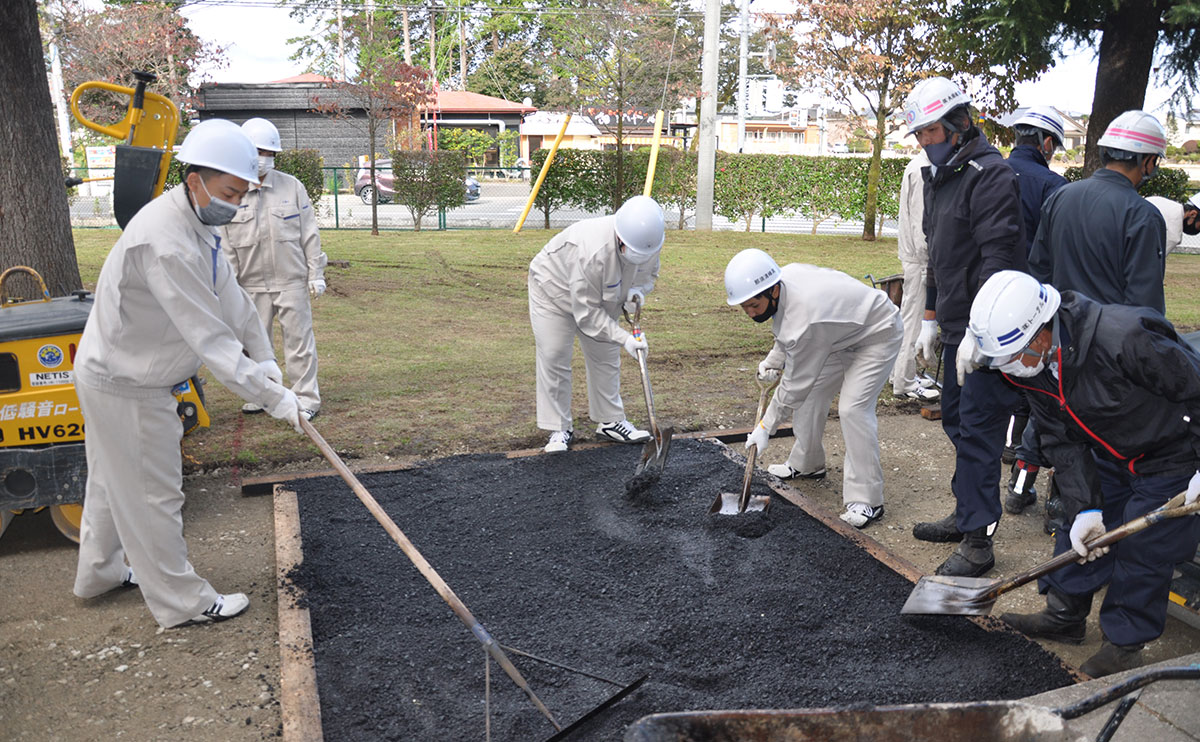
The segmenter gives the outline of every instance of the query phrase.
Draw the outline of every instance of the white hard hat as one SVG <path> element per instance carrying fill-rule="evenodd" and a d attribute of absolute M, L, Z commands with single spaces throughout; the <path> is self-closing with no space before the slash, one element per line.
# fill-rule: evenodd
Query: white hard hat
<path fill-rule="evenodd" d="M 1064 129 L 1061 116 L 1053 106 L 1037 105 L 1029 108 L 1018 118 L 1012 123 L 1012 128 L 1026 126 L 1040 129 L 1051 135 L 1060 147 L 1064 146 Z"/>
<path fill-rule="evenodd" d="M 1185 208 L 1189 208 L 1200 209 L 1200 192 L 1197 193 L 1190 197 L 1185 203 Z"/>
<path fill-rule="evenodd" d="M 1139 110 L 1130 110 L 1114 118 L 1097 142 L 1098 146 L 1131 152 L 1141 155 L 1152 155 L 1165 156 L 1166 134 L 1161 124 L 1153 115 Z"/>
<path fill-rule="evenodd" d="M 278 129 L 272 122 L 264 118 L 256 117 L 248 120 L 242 124 L 241 128 L 245 132 L 257 149 L 268 150 L 274 152 L 282 151 Z"/>
<path fill-rule="evenodd" d="M 903 115 L 908 128 L 908 134 L 912 134 L 940 120 L 948 112 L 957 106 L 971 104 L 971 99 L 955 84 L 945 77 L 932 77 L 918 83 L 907 98 L 904 106 Z"/>
<path fill-rule="evenodd" d="M 1050 320 L 1059 307 L 1061 300 L 1059 292 L 1048 284 L 1043 284 L 1027 273 L 1011 270 L 1003 270 L 992 275 L 981 287 L 972 304 L 970 314 L 969 331 L 977 339 L 980 350 L 986 357 L 997 358 L 1013 355 L 1027 346 L 1041 327 Z"/>
<path fill-rule="evenodd" d="M 240 127 L 230 121 L 222 119 L 209 119 L 198 124 L 186 136 L 176 156 L 180 161 L 192 165 L 211 168 L 243 179 L 254 185 L 259 185 L 257 149 Z"/>
<path fill-rule="evenodd" d="M 727 294 L 727 305 L 739 305 L 773 286 L 781 281 L 781 270 L 777 263 L 765 252 L 759 249 L 752 248 L 741 251 L 732 258 L 726 267 L 724 277 Z"/>
<path fill-rule="evenodd" d="M 617 211 L 615 217 L 615 226 L 617 235 L 625 246 L 625 258 L 631 262 L 638 264 L 647 262 L 659 253 L 665 238 L 665 225 L 663 211 L 655 200 L 642 194 L 627 200 Z"/>

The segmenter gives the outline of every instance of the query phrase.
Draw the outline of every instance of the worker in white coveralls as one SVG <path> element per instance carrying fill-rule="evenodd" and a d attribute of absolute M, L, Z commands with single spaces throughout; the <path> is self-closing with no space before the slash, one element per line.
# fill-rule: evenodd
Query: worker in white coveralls
<path fill-rule="evenodd" d="M 877 399 L 891 372 L 900 349 L 904 332 L 898 309 L 885 293 L 838 271 L 805 264 L 790 264 L 782 268 L 764 251 L 749 248 L 735 255 L 724 271 L 728 305 L 739 305 L 756 323 L 771 320 L 775 344 L 756 372 L 761 380 L 773 382 L 778 374 L 779 384 L 762 418 L 746 441 L 761 454 L 766 450 L 770 435 L 791 414 L 795 442 L 786 464 L 769 466 L 767 471 L 782 478 L 824 478 L 826 464 L 822 436 L 834 395 L 840 395 L 838 408 L 845 446 L 842 520 L 860 529 L 883 516 L 883 479 L 875 409 Z"/>
<path fill-rule="evenodd" d="M 536 346 L 537 427 L 551 432 L 545 451 L 552 454 L 566 451 L 573 439 L 572 394 L 572 359 L 574 339 L 578 337 L 586 368 L 590 419 L 598 424 L 597 435 L 622 443 L 640 443 L 650 439 L 650 434 L 627 421 L 619 391 L 620 348 L 632 355 L 649 348 L 644 334 L 636 337 L 617 322 L 623 308 L 632 316 L 655 284 L 665 232 L 663 211 L 656 201 L 646 196 L 636 196 L 626 201 L 614 215 L 589 219 L 575 223 L 551 239 L 531 261 L 528 278 L 529 310 Z"/>
<path fill-rule="evenodd" d="M 181 514 L 184 500 L 180 443 L 183 431 L 172 390 L 205 366 L 225 386 L 300 430 L 299 407 L 295 394 L 280 384 L 281 373 L 253 305 L 221 254 L 218 227 L 231 220 L 250 183 L 258 181 L 256 149 L 237 125 L 222 119 L 199 123 L 185 138 L 176 158 L 189 165 L 182 184 L 149 203 L 134 216 L 105 261 L 96 286 L 95 301 L 75 358 L 74 382 L 86 425 L 87 478 L 74 594 L 89 599 L 116 588 L 138 586 L 153 617 L 162 627 L 226 620 L 242 613 L 250 602 L 243 593 L 220 594 L 189 564 Z"/>
<path fill-rule="evenodd" d="M 906 166 L 903 173 L 899 201 L 898 234 L 898 257 L 902 264 L 903 288 L 900 309 L 904 330 L 903 343 L 892 373 L 893 394 L 897 397 L 933 402 L 940 398 L 935 382 L 917 371 L 915 343 L 920 331 L 924 310 L 928 256 L 926 240 L 923 228 L 924 190 L 922 168 L 931 165 L 927 156 L 922 149 Z"/>
<path fill-rule="evenodd" d="M 238 283 L 249 293 L 270 341 L 276 316 L 282 332 L 285 367 L 292 390 L 299 400 L 302 414 L 311 419 L 319 412 L 321 404 L 317 378 L 318 362 L 310 301 L 322 295 L 326 289 L 324 273 L 328 258 L 322 251 L 315 213 L 305 188 L 297 178 L 274 169 L 274 155 L 282 149 L 278 130 L 269 120 L 253 117 L 241 126 L 257 148 L 259 185 L 251 187 L 231 222 L 223 228 L 223 253 L 235 269 Z M 250 401 L 241 408 L 244 413 L 261 413 L 262 407 Z"/>
<path fill-rule="evenodd" d="M 1166 224 L 1166 235 L 1165 252 L 1169 254 L 1179 247 L 1185 234 L 1191 236 L 1200 234 L 1200 193 L 1196 193 L 1183 204 L 1161 196 L 1151 196 L 1146 199 L 1157 208 L 1162 215 Z"/>

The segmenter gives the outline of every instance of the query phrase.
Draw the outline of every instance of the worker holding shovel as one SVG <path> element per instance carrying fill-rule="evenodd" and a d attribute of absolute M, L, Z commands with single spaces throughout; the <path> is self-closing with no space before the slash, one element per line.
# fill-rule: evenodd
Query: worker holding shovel
<path fill-rule="evenodd" d="M 724 271 L 728 305 L 739 305 L 756 323 L 771 320 L 774 345 L 758 369 L 759 379 L 771 381 L 776 373 L 781 380 L 766 411 L 746 442 L 761 454 L 766 449 L 770 434 L 791 414 L 795 441 L 787 463 L 768 467 L 769 472 L 786 479 L 825 477 L 824 427 L 834 396 L 839 395 L 839 412 L 845 445 L 842 520 L 860 529 L 883 515 L 883 480 L 875 411 L 877 399 L 895 364 L 904 332 L 898 309 L 885 293 L 838 271 L 800 263 L 780 267 L 766 252 L 749 248 L 735 255 Z"/>
<path fill-rule="evenodd" d="M 1129 536 L 1109 548 L 1089 550 L 1083 545 L 1118 525 L 1155 510 L 1181 491 L 1190 505 L 1200 493 L 1200 355 L 1178 337 L 1172 325 L 1156 310 L 1123 305 L 1103 305 L 1071 290 L 1061 292 L 1020 271 L 1001 271 L 988 278 L 973 302 L 966 341 L 977 344 L 986 365 L 1002 372 L 1008 383 L 1023 390 L 1029 400 L 1045 457 L 1052 466 L 1070 527 L 1069 533 L 1056 532 L 1055 554 L 1075 549 L 1081 561 L 1042 577 L 1038 588 L 1047 595 L 1047 606 L 1037 614 L 1002 614 L 1001 619 L 1029 636 L 1082 644 L 1094 592 L 1109 584 L 1100 613 L 1103 646 L 1079 668 L 1095 678 L 1139 666 L 1142 647 L 1163 633 L 1173 565 L 1194 556 L 1200 536 L 1200 520 L 1191 516 L 1167 521 Z"/>
<path fill-rule="evenodd" d="M 571 403 L 573 341 L 578 337 L 586 367 L 590 418 L 598 424 L 596 435 L 621 443 L 642 444 L 652 435 L 627 421 L 619 391 L 620 348 L 634 356 L 648 347 L 644 334 L 635 336 L 617 322 L 623 308 L 632 316 L 653 287 L 659 271 L 659 253 L 664 242 L 665 226 L 662 208 L 648 196 L 635 196 L 624 203 L 615 215 L 588 219 L 575 223 L 552 238 L 532 260 L 528 276 L 529 310 L 536 345 L 537 425 L 551 434 L 544 451 L 557 454 L 567 450 L 574 437 Z"/>

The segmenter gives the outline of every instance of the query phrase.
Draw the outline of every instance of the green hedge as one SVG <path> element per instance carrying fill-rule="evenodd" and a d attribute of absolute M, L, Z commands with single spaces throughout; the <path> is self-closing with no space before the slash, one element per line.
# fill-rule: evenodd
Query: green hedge
<path fill-rule="evenodd" d="M 828 219 L 860 220 L 864 217 L 869 159 L 854 158 L 718 153 L 714 183 L 714 212 L 734 222 L 742 222 L 750 232 L 755 217 L 766 218 L 778 215 L 799 214 L 814 220 L 813 234 L 818 224 Z M 548 229 L 550 212 L 558 208 L 571 208 L 608 212 L 629 197 L 642 192 L 649 158 L 649 148 L 626 153 L 623 159 L 625 192 L 616 194 L 615 159 L 614 151 L 559 150 L 535 201 Z M 679 211 L 681 229 L 687 212 L 695 209 L 696 155 L 671 148 L 660 148 L 652 194 L 661 204 Z M 877 206 L 880 217 L 897 217 L 900 182 L 907 159 L 883 159 Z M 533 153 L 533 173 L 539 172 L 549 151 L 543 149 Z"/>
<path fill-rule="evenodd" d="M 323 165 L 323 159 L 317 149 L 297 149 L 281 151 L 275 154 L 274 167 L 281 172 L 291 175 L 299 180 L 304 186 L 310 201 L 314 204 L 318 204 L 325 188 Z"/>
<path fill-rule="evenodd" d="M 1137 190 L 1142 197 L 1161 196 L 1179 202 L 1183 202 L 1191 195 L 1189 191 L 1189 181 L 1186 171 L 1180 169 L 1168 168 L 1160 166 L 1153 177 L 1147 181 Z M 1071 167 L 1064 172 L 1064 177 L 1069 181 L 1073 182 L 1083 178 L 1083 167 Z"/>
<path fill-rule="evenodd" d="M 406 207 L 413 218 L 415 231 L 421 231 L 422 217 L 436 210 L 453 208 L 464 204 L 466 196 L 464 178 L 466 160 L 463 152 L 446 150 L 430 151 L 408 151 L 398 150 L 392 152 L 392 166 L 394 201 Z"/>

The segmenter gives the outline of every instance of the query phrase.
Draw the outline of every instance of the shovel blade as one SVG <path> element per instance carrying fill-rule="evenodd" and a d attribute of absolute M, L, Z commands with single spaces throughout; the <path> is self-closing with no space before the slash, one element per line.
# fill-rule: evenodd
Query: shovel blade
<path fill-rule="evenodd" d="M 723 492 L 715 499 L 709 509 L 709 514 L 736 515 L 745 512 L 757 512 L 766 510 L 770 506 L 771 497 L 756 495 L 748 498 L 745 510 L 741 510 L 741 493 Z"/>
<path fill-rule="evenodd" d="M 914 615 L 989 615 L 998 595 L 992 589 L 999 583 L 984 578 L 956 577 L 934 575 L 921 577 L 902 608 L 901 614 Z"/>
<path fill-rule="evenodd" d="M 644 444 L 641 459 L 635 469 L 635 478 L 644 475 L 657 477 L 663 472 L 669 452 L 674 427 L 660 428 L 658 438 L 653 437 Z"/>

